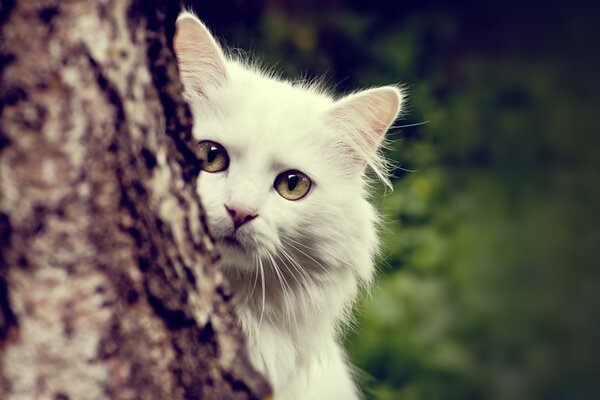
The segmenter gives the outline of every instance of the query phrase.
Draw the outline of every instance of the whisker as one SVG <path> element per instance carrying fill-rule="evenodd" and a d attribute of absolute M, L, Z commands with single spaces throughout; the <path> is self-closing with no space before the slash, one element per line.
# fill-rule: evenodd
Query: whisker
<path fill-rule="evenodd" d="M 310 279 L 310 277 L 306 271 L 302 268 L 298 261 L 293 256 L 293 255 L 282 248 L 279 253 L 288 260 L 291 264 L 295 271 L 296 271 L 300 274 L 300 278 L 302 278 L 303 282 L 298 281 L 298 278 L 285 262 L 282 258 L 284 265 L 289 272 L 296 281 L 300 287 L 308 288 L 308 283 L 307 278 Z"/>
<path fill-rule="evenodd" d="M 299 273 L 302 280 L 303 284 L 301 284 L 295 274 L 289 268 L 284 262 L 284 264 L 299 285 L 301 289 L 305 294 L 305 298 L 309 300 L 313 307 L 316 311 L 317 307 L 316 304 L 309 288 L 310 284 L 309 281 L 313 281 L 310 276 L 302 267 L 299 262 L 292 253 L 290 253 L 283 248 L 280 250 L 282 255 L 286 257 L 292 264 L 292 267 Z"/>
<path fill-rule="evenodd" d="M 419 126 L 426 125 L 430 123 L 430 121 L 423 121 L 421 122 L 413 123 L 411 124 L 395 125 L 390 126 L 390 130 L 406 128 L 410 127 L 414 127 Z"/>
<path fill-rule="evenodd" d="M 305 251 L 299 248 L 298 246 L 301 246 L 310 251 L 312 249 L 303 244 L 292 239 L 288 237 L 282 237 L 283 242 L 287 241 L 287 245 L 288 245 L 295 250 L 315 263 L 315 265 L 321 268 L 326 274 L 330 279 L 333 279 L 333 275 L 332 275 L 330 270 L 325 267 L 322 263 L 318 261 L 313 257 Z"/>
<path fill-rule="evenodd" d="M 258 327 L 260 329 L 263 319 L 265 310 L 266 298 L 265 277 L 263 263 L 262 259 L 258 256 L 259 266 L 260 264 L 261 286 L 261 290 L 262 304 L 260 317 Z"/>
<path fill-rule="evenodd" d="M 258 273 L 256 270 L 258 262 L 257 261 L 258 256 L 257 255 L 253 253 L 252 256 L 252 268 L 253 266 L 252 272 L 254 276 L 254 280 L 252 288 L 250 293 L 249 296 L 253 303 L 255 289 L 256 289 L 258 278 Z"/>
<path fill-rule="evenodd" d="M 293 318 L 293 323 L 297 329 L 298 325 L 295 313 L 295 309 L 292 304 L 290 307 L 290 301 L 292 301 L 291 289 L 288 284 L 286 279 L 270 252 L 266 252 L 268 256 L 271 261 L 273 268 L 277 276 L 281 286 L 283 292 L 284 302 L 285 307 L 287 312 L 288 322 L 291 326 L 292 321 L 291 318 Z"/>

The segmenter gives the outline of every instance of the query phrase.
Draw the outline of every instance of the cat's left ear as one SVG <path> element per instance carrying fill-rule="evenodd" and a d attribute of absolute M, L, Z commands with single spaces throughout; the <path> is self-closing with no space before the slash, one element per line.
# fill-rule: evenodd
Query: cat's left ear
<path fill-rule="evenodd" d="M 358 144 L 367 150 L 376 151 L 379 147 L 388 129 L 398 116 L 400 112 L 404 96 L 399 88 L 392 86 L 387 86 L 365 90 L 345 97 L 335 103 L 329 114 L 330 118 L 339 123 L 342 128 L 344 127 L 354 132 L 358 132 L 360 137 L 354 139 L 363 142 Z"/>
<path fill-rule="evenodd" d="M 220 46 L 205 25 L 193 13 L 185 12 L 178 17 L 176 24 L 176 33 L 174 39 L 174 47 L 178 62 L 182 81 L 187 89 L 197 93 L 204 93 L 207 86 L 219 86 L 226 80 L 227 76 L 225 64 L 225 56 Z"/>

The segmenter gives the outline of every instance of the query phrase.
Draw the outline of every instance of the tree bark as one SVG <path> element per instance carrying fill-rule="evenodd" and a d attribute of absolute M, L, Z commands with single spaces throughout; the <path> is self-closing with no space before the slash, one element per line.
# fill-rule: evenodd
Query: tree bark
<path fill-rule="evenodd" d="M 218 269 L 218 255 L 206 231 L 203 213 L 194 186 L 200 165 L 191 134 L 192 118 L 182 92 L 171 44 L 179 5 L 168 1 L 102 0 L 2 0 L 0 14 L 0 399 L 252 399 L 269 397 L 269 386 L 248 362 L 242 336 L 230 302 L 231 294 Z"/>

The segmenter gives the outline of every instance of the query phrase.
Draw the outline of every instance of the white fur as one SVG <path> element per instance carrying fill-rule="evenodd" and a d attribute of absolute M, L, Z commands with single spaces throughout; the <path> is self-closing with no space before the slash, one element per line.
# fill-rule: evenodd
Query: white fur
<path fill-rule="evenodd" d="M 211 140 L 223 145 L 230 157 L 230 166 L 226 171 L 215 173 L 202 172 L 198 179 L 197 189 L 206 211 L 210 230 L 222 255 L 223 268 L 237 296 L 236 307 L 244 330 L 247 334 L 252 362 L 270 379 L 276 399 L 294 400 L 335 399 L 351 400 L 359 398 L 350 367 L 339 343 L 341 330 L 349 320 L 359 285 L 370 283 L 373 275 L 373 258 L 378 246 L 376 229 L 377 215 L 367 199 L 365 165 L 370 165 L 378 175 L 385 177 L 384 162 L 377 151 L 384 134 L 397 115 L 402 99 L 400 91 L 394 87 L 371 89 L 337 101 L 322 90 L 276 79 L 241 61 L 226 58 L 206 28 L 192 14 L 184 13 L 179 18 L 175 45 L 188 98 L 195 118 L 194 135 L 198 141 Z M 302 200 L 290 201 L 280 196 L 273 186 L 276 175 L 288 169 L 297 169 L 308 175 L 313 181 L 311 192 Z M 235 234 L 244 249 L 235 248 L 219 240 L 235 231 L 224 204 L 240 204 L 258 211 L 258 217 L 239 228 Z"/>

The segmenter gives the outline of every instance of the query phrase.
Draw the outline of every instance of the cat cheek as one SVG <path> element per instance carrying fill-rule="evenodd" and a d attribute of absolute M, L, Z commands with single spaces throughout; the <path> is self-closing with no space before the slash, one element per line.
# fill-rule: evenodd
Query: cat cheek
<path fill-rule="evenodd" d="M 208 218 L 209 225 L 215 225 L 219 219 L 223 219 L 224 209 L 223 209 L 225 189 L 223 179 L 219 179 L 213 174 L 203 173 L 198 177 L 196 191 L 200 198 L 201 203 Z"/>

